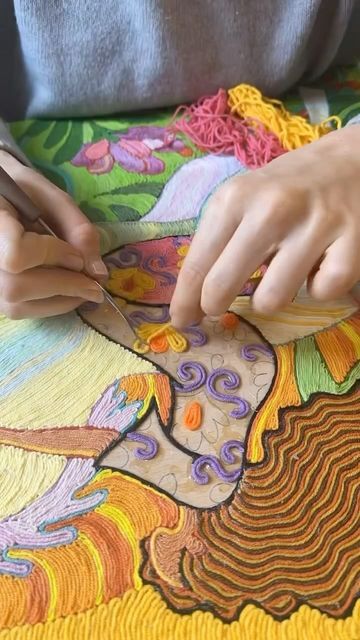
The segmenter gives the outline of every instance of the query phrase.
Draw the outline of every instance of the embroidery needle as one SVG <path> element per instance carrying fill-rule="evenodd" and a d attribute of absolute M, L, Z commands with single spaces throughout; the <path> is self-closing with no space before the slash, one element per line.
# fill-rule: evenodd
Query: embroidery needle
<path fill-rule="evenodd" d="M 51 227 L 44 221 L 39 210 L 33 202 L 21 188 L 16 183 L 2 167 L 0 167 L 0 193 L 17 211 L 26 221 L 34 224 L 38 222 L 48 234 L 56 238 L 58 237 Z M 105 299 L 118 314 L 130 330 L 134 339 L 138 340 L 139 338 L 135 332 L 129 321 L 113 298 L 109 293 L 96 279 L 92 278 L 94 282 L 98 285 L 103 294 Z M 89 274 L 86 274 L 89 278 Z"/>

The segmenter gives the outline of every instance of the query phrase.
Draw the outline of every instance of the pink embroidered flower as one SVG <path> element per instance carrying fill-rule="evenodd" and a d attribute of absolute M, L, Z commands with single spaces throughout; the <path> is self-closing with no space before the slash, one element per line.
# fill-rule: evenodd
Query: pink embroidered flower
<path fill-rule="evenodd" d="M 176 152 L 184 156 L 192 156 L 192 150 L 173 134 L 168 132 L 164 127 L 150 126 L 130 127 L 126 134 L 120 135 L 118 141 L 114 142 L 104 139 L 97 142 L 84 144 L 80 150 L 72 160 L 72 165 L 80 167 L 86 167 L 90 173 L 99 174 L 111 172 L 115 162 L 126 170 L 130 172 L 149 174 L 158 174 L 164 170 L 165 164 L 163 160 L 154 155 L 154 152 Z"/>

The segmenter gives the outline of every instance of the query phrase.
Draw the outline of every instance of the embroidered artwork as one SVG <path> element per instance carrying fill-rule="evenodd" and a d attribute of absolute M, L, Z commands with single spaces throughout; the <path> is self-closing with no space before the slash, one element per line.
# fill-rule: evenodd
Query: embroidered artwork
<path fill-rule="evenodd" d="M 319 305 L 302 290 L 293 305 L 269 319 L 253 312 L 248 300 L 267 269 L 261 266 L 240 293 L 232 308 L 217 321 L 209 319 L 180 333 L 169 325 L 169 303 L 195 228 L 210 195 L 227 177 L 247 170 L 235 154 L 208 153 L 178 131 L 169 133 L 162 114 L 152 120 L 15 123 L 14 132 L 26 151 L 55 181 L 62 182 L 102 230 L 110 276 L 108 285 L 139 337 L 147 342 L 148 352 L 136 354 L 131 334 L 107 304 L 63 317 L 37 321 L 0 319 L 0 640 L 70 639 L 183 640 L 279 640 L 286 639 L 349 640 L 360 637 L 359 581 L 359 518 L 357 506 L 360 488 L 359 444 L 360 314 L 351 299 Z M 295 114 L 306 115 L 303 105 L 292 97 L 287 104 Z"/>

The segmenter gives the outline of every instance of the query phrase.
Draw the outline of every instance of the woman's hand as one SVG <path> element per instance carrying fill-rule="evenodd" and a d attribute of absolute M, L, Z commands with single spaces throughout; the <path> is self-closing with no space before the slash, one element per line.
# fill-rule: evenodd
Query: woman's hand
<path fill-rule="evenodd" d="M 85 301 L 102 302 L 103 296 L 98 286 L 80 271 L 86 270 L 88 274 L 98 279 L 106 277 L 107 270 L 100 257 L 98 232 L 77 207 L 69 196 L 32 169 L 25 166 L 5 151 L 0 150 L 0 164 L 41 210 L 43 218 L 62 240 L 36 232 L 32 229 L 25 228 L 16 211 L 5 199 L 0 196 L 0 312 L 14 319 L 29 317 L 45 317 L 65 313 L 75 308 Z"/>
<path fill-rule="evenodd" d="M 291 302 L 302 285 L 307 281 L 311 295 L 318 300 L 334 299 L 350 291 L 360 278 L 360 126 L 356 125 L 328 134 L 317 142 L 277 158 L 264 168 L 231 179 L 214 194 L 201 222 L 181 271 L 171 306 L 171 318 L 175 326 L 182 327 L 200 320 L 203 314 L 217 316 L 227 310 L 246 281 L 262 263 L 270 262 L 268 269 L 253 297 L 253 306 L 258 312 L 269 314 Z"/>

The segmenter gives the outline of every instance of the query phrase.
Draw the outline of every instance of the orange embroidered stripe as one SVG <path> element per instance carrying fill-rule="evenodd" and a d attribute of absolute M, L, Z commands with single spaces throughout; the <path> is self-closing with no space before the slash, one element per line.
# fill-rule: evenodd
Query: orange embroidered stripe
<path fill-rule="evenodd" d="M 159 374 L 154 377 L 155 389 L 155 396 L 161 420 L 164 426 L 167 426 L 170 418 L 170 413 L 172 401 L 172 394 L 170 385 L 170 381 L 167 375 L 163 374 Z"/>
<path fill-rule="evenodd" d="M 104 573 L 102 564 L 102 560 L 98 549 L 96 545 L 93 541 L 82 532 L 80 532 L 79 536 L 79 540 L 85 545 L 89 552 L 89 555 L 94 565 L 97 584 L 95 602 L 96 606 L 102 603 L 103 597 L 103 593 Z"/>
<path fill-rule="evenodd" d="M 98 557 L 102 567 L 98 572 L 90 555 L 88 561 L 90 572 L 88 580 L 91 585 L 89 591 L 94 602 L 98 595 L 99 589 L 103 590 L 103 601 L 109 601 L 112 597 L 122 595 L 130 588 L 135 586 L 132 578 L 133 566 L 133 556 L 127 537 L 119 534 L 119 530 L 115 523 L 110 519 L 106 515 L 102 510 L 103 504 L 91 516 L 76 519 L 73 523 L 98 550 Z M 100 570 L 102 577 L 101 582 L 99 582 Z"/>
<path fill-rule="evenodd" d="M 10 445 L 27 450 L 60 455 L 65 455 L 69 457 L 97 457 L 101 451 L 107 448 L 112 441 L 118 437 L 118 433 L 110 429 L 89 427 L 64 427 L 59 428 L 39 430 L 21 429 L 14 429 L 0 428 L 0 443 Z"/>
<path fill-rule="evenodd" d="M 128 402 L 137 401 L 143 401 L 144 405 L 137 415 L 140 419 L 147 411 L 150 405 L 152 398 L 155 398 L 161 420 L 164 425 L 168 423 L 170 415 L 172 393 L 171 392 L 170 381 L 167 374 L 157 373 L 155 374 L 144 374 L 137 376 L 129 376 L 122 379 L 119 386 L 121 390 L 126 391 Z"/>
<path fill-rule="evenodd" d="M 136 534 L 132 521 L 122 510 L 106 503 L 99 507 L 99 509 L 103 515 L 115 524 L 122 536 L 126 539 L 131 551 L 131 562 L 128 563 L 132 583 L 135 588 L 139 589 L 142 584 L 139 574 L 139 569 L 141 560 L 138 540 Z"/>
<path fill-rule="evenodd" d="M 291 343 L 287 345 L 278 345 L 274 347 L 277 359 L 278 367 L 276 378 L 269 396 L 265 401 L 262 410 L 256 416 L 251 426 L 251 430 L 249 435 L 246 454 L 248 460 L 253 463 L 262 461 L 264 454 L 264 450 L 262 441 L 262 437 L 265 431 L 270 430 L 274 430 L 278 428 L 278 412 L 280 408 L 300 405 L 301 399 L 297 389 L 294 374 L 295 363 L 294 358 L 295 344 Z"/>
<path fill-rule="evenodd" d="M 143 484 L 137 480 L 109 470 L 104 470 L 97 474 L 95 478 L 88 488 L 90 491 L 102 489 L 106 489 L 108 493 L 108 498 L 107 503 L 117 505 L 121 505 L 121 510 L 132 522 L 136 532 L 137 537 L 141 539 L 149 535 L 156 526 L 166 526 L 173 527 L 178 519 L 178 507 L 175 502 L 166 496 L 160 494 L 155 490 Z"/>
<path fill-rule="evenodd" d="M 352 340 L 354 347 L 356 358 L 360 360 L 360 313 L 356 316 L 355 316 L 341 323 L 341 328 L 344 333 Z"/>
<path fill-rule="evenodd" d="M 54 619 L 60 616 L 67 615 L 75 611 L 83 611 L 95 605 L 99 587 L 95 564 L 88 546 L 78 537 L 71 545 L 39 550 L 33 553 L 33 562 L 37 565 L 43 566 L 45 561 L 49 567 L 56 581 L 57 591 L 53 592 L 49 582 L 42 597 L 48 598 L 52 604 L 52 615 Z M 76 526 L 77 520 L 68 522 Z M 73 567 L 76 567 L 76 571 L 72 571 Z M 116 595 L 123 595 L 119 591 Z M 20 551 L 20 558 L 23 552 Z"/>
<path fill-rule="evenodd" d="M 16 580 L 11 576 L 1 575 L 1 592 L 0 625 L 0 629 L 16 626 L 20 624 L 28 623 L 32 625 L 40 621 L 46 620 L 46 615 L 48 608 L 48 581 L 44 571 L 40 566 L 35 566 L 31 575 L 25 580 Z"/>
<path fill-rule="evenodd" d="M 349 370 L 357 361 L 356 349 L 352 340 L 343 330 L 340 323 L 340 325 L 333 327 L 331 331 L 324 331 L 319 333 L 315 336 L 315 340 L 321 352 L 331 375 L 336 382 L 341 383 L 346 376 Z"/>
<path fill-rule="evenodd" d="M 9 552 L 9 556 L 15 559 L 20 557 L 31 561 L 35 561 L 43 570 L 46 576 L 48 583 L 48 592 L 49 596 L 48 607 L 46 616 L 48 620 L 53 620 L 56 616 L 56 606 L 57 602 L 59 585 L 54 569 L 49 561 L 43 557 L 38 553 L 24 549 L 18 550 L 12 550 Z"/>

